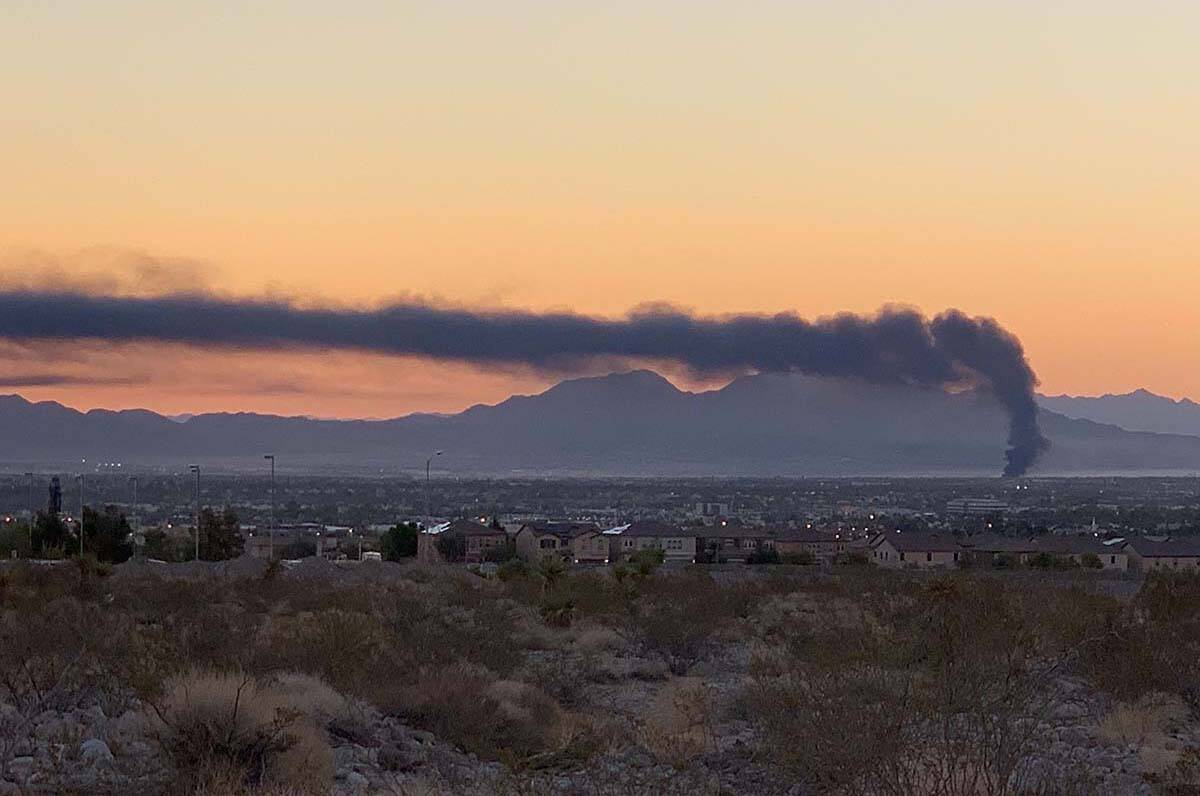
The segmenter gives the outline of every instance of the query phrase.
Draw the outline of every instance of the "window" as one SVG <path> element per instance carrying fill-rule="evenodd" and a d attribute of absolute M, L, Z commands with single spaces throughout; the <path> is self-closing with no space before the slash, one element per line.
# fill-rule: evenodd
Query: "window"
<path fill-rule="evenodd" d="M 931 552 L 927 552 L 926 557 L 927 562 L 932 562 L 932 554 Z"/>
<path fill-rule="evenodd" d="M 539 541 L 539 547 L 542 549 L 554 549 L 557 547 L 557 543 L 556 539 L 552 538 L 544 538 Z"/>
<path fill-rule="evenodd" d="M 899 556 L 899 560 L 901 561 L 905 561 L 905 553 L 900 551 Z"/>
<path fill-rule="evenodd" d="M 1113 556 L 1110 556 L 1110 564 L 1115 564 L 1116 558 L 1115 560 L 1115 555 L 1111 555 Z"/>

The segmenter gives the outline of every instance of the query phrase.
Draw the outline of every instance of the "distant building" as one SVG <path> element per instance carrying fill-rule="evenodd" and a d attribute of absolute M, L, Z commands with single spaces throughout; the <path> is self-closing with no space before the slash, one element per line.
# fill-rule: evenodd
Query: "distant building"
<path fill-rule="evenodd" d="M 730 513 L 730 504 L 719 502 L 696 502 L 694 512 L 697 517 L 706 518 L 728 517 Z"/>
<path fill-rule="evenodd" d="M 1141 537 L 1128 540 L 1123 549 L 1128 554 L 1130 568 L 1144 572 L 1165 570 L 1174 571 L 1195 571 L 1200 569 L 1200 540 L 1187 538 L 1176 539 L 1170 538 L 1159 541 Z"/>
<path fill-rule="evenodd" d="M 951 567 L 956 565 L 965 550 L 954 535 L 946 534 L 910 532 L 906 533 L 895 532 L 881 534 L 871 544 L 871 561 L 880 566 L 894 568 L 914 567 L 919 568 Z"/>
<path fill-rule="evenodd" d="M 697 533 L 701 552 L 706 555 L 706 560 L 716 563 L 743 562 L 763 550 L 773 549 L 775 544 L 775 534 L 766 528 L 742 527 L 718 524 L 710 528 L 699 529 Z"/>
<path fill-rule="evenodd" d="M 632 522 L 603 532 L 609 538 L 610 560 L 614 561 L 626 558 L 639 550 L 652 549 L 663 550 L 664 562 L 689 563 L 696 561 L 698 552 L 697 537 L 694 531 L 689 531 L 677 526 L 652 520 Z"/>
<path fill-rule="evenodd" d="M 946 508 L 946 514 L 962 516 L 986 516 L 1002 514 L 1008 511 L 1010 505 L 1006 502 L 989 498 L 959 498 L 948 501 Z"/>
<path fill-rule="evenodd" d="M 508 543 L 508 535 L 502 528 L 495 528 L 469 519 L 459 519 L 433 526 L 418 533 L 417 560 L 428 563 L 440 563 L 446 560 L 439 547 L 439 539 L 457 536 L 462 538 L 464 551 L 463 561 L 467 563 L 481 563 L 488 549 L 502 546 Z"/>
<path fill-rule="evenodd" d="M 774 549 L 782 556 L 795 555 L 807 553 L 813 556 L 815 560 L 823 562 L 832 562 L 838 554 L 847 551 L 849 542 L 840 534 L 829 533 L 808 529 L 787 529 L 781 531 L 774 540 Z"/>
<path fill-rule="evenodd" d="M 589 522 L 533 522 L 523 523 L 515 535 L 515 543 L 518 554 L 527 561 L 533 562 L 548 557 L 558 557 L 569 563 L 609 563 L 609 543 L 596 524 Z"/>

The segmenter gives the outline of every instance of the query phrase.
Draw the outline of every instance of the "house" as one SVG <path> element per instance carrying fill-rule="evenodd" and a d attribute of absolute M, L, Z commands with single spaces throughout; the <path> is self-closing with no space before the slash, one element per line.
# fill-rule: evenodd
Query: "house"
<path fill-rule="evenodd" d="M 609 540 L 593 522 L 528 522 L 523 524 L 515 535 L 516 550 L 524 560 L 532 562 L 544 557 L 559 557 L 570 563 L 609 563 Z"/>
<path fill-rule="evenodd" d="M 695 532 L 655 520 L 641 520 L 603 532 L 609 541 L 610 560 L 615 561 L 628 557 L 639 550 L 650 549 L 662 549 L 665 563 L 691 563 L 696 560 L 698 552 L 697 536 Z"/>
<path fill-rule="evenodd" d="M 716 563 L 735 562 L 744 562 L 760 551 L 774 549 L 775 533 L 764 528 L 734 526 L 717 524 L 715 526 L 695 529 L 699 545 L 699 552 L 703 554 L 704 560 Z"/>
<path fill-rule="evenodd" d="M 417 560 L 428 563 L 440 563 L 448 560 L 443 550 L 448 545 L 438 540 L 461 539 L 460 555 L 465 563 L 482 563 L 487 549 L 508 545 L 508 534 L 501 528 L 495 528 L 469 519 L 459 519 L 422 530 L 418 535 Z"/>
<path fill-rule="evenodd" d="M 1029 541 L 1037 554 L 1044 554 L 1057 558 L 1070 560 L 1073 564 L 1107 570 L 1124 571 L 1129 568 L 1128 554 L 1120 540 L 1106 540 L 1090 534 L 1078 534 L 1066 536 L 1046 536 L 1036 537 Z"/>
<path fill-rule="evenodd" d="M 1200 540 L 1184 538 L 1177 539 L 1169 538 L 1158 541 L 1144 537 L 1130 538 L 1122 548 L 1128 557 L 1129 568 L 1144 572 L 1165 570 L 1170 571 L 1197 571 L 1200 567 Z"/>
<path fill-rule="evenodd" d="M 824 532 L 808 529 L 787 529 L 779 532 L 773 543 L 774 549 L 783 557 L 809 554 L 818 562 L 832 562 L 839 554 L 847 551 L 849 542 L 841 534 Z"/>
<path fill-rule="evenodd" d="M 895 568 L 913 567 L 918 568 L 951 567 L 956 566 L 965 551 L 958 538 L 950 534 L 911 532 L 897 532 L 879 534 L 870 545 L 870 561 L 880 566 Z"/>

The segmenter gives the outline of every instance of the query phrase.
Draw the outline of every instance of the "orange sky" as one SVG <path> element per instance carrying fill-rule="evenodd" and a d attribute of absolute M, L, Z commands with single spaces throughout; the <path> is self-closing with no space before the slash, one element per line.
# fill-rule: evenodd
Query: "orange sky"
<path fill-rule="evenodd" d="M 6 76 L 0 118 L 0 274 L 9 283 L 44 280 L 49 268 L 73 278 L 136 274 L 147 261 L 170 264 L 175 275 L 140 288 L 201 284 L 232 294 L 281 293 L 335 303 L 376 303 L 393 296 L 417 296 L 482 307 L 563 308 L 613 316 L 646 301 L 669 301 L 707 313 L 793 310 L 811 316 L 899 302 L 933 313 L 950 306 L 998 319 L 1022 339 L 1047 392 L 1093 393 L 1144 388 L 1200 399 L 1200 98 L 1199 5 L 1179 2 L 777 2 L 511 3 L 303 2 L 69 2 L 7 4 L 0 12 L 0 73 Z M 542 387 L 554 377 L 349 354 L 227 355 L 161 347 L 74 347 L 72 355 L 0 344 L 0 366 L 9 373 L 103 374 L 120 383 L 0 388 L 80 406 L 145 406 L 166 411 L 248 409 L 331 415 L 388 416 L 419 409 L 445 411 Z"/>

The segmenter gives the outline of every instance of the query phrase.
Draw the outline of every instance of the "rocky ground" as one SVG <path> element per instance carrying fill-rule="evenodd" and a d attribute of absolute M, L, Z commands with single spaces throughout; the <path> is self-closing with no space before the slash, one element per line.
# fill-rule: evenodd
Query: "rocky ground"
<path fill-rule="evenodd" d="M 520 662 L 486 682 L 498 710 L 525 711 L 520 689 L 535 688 L 551 705 L 562 735 L 544 751 L 485 759 L 407 719 L 402 711 L 384 712 L 362 698 L 344 696 L 311 674 L 294 676 L 313 692 L 298 710 L 318 735 L 310 754 L 321 758 L 321 786 L 263 791 L 269 795 L 454 794 L 633 796 L 656 794 L 751 794 L 795 796 L 818 792 L 779 760 L 745 697 L 763 646 L 782 643 L 774 631 L 802 627 L 808 618 L 835 616 L 827 573 L 805 582 L 804 591 L 761 592 L 748 612 L 730 614 L 683 665 L 638 640 L 638 629 L 603 613 L 556 625 L 551 614 L 496 583 L 467 578 L 463 606 L 503 602 L 519 638 Z M 1152 691 L 1126 701 L 1105 694 L 1082 676 L 1053 670 L 1023 725 L 1031 740 L 1005 791 L 1013 796 L 1178 796 L 1199 792 L 1177 768 L 1200 743 L 1200 721 L 1183 694 Z M 43 694 L 37 703 L 54 707 L 30 712 L 0 702 L 0 794 L 153 794 L 178 792 L 179 773 L 164 741 L 161 709 L 136 698 L 131 690 L 85 681 L 70 694 Z M 434 572 L 417 576 L 399 567 L 344 567 L 316 561 L 285 566 L 282 576 L 303 586 L 271 606 L 263 623 L 266 628 L 312 589 L 331 590 L 349 582 L 364 592 L 346 593 L 346 601 L 361 599 L 386 582 L 397 589 L 392 599 L 409 594 L 438 603 L 450 594 Z M 120 566 L 91 598 L 105 606 L 122 583 L 139 583 L 150 577 L 207 580 L 264 578 L 263 562 L 240 560 L 221 564 L 165 565 L 145 562 Z M 28 672 L 1 671 L 8 694 L 23 690 L 15 683 Z M 657 593 L 643 585 L 645 596 L 669 604 L 670 589 Z M 211 791 L 220 796 L 255 793 L 251 790 Z M 692 598 L 703 611 L 706 591 Z"/>

